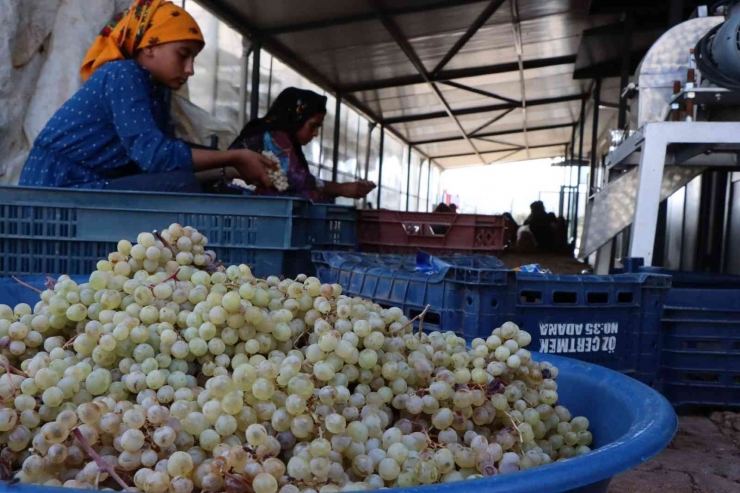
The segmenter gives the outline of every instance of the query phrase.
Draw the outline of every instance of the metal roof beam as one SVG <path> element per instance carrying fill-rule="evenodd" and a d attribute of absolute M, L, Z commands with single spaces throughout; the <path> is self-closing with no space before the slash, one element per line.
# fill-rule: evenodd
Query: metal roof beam
<path fill-rule="evenodd" d="M 344 100 L 372 121 L 379 123 L 383 119 L 354 95 L 344 93 L 327 78 L 318 71 L 302 60 L 291 50 L 281 43 L 265 35 L 251 24 L 248 19 L 219 0 L 199 0 L 199 3 L 225 22 L 236 31 L 252 39 L 259 39 L 263 48 L 269 51 L 271 55 L 275 56 L 287 65 L 323 89 L 336 95 L 341 95 Z M 403 143 L 409 145 L 408 139 L 393 128 L 385 128 L 389 132 Z M 418 153 L 424 157 L 428 157 L 417 149 Z"/>
<path fill-rule="evenodd" d="M 467 142 L 471 148 L 481 161 L 482 165 L 486 163 L 473 142 L 468 137 L 465 130 L 453 112 L 451 107 L 435 84 L 430 80 L 429 75 L 423 63 L 395 21 L 388 16 L 381 13 L 380 19 L 385 28 L 410 61 L 414 66 L 420 75 L 429 86 L 445 109 L 445 114 L 451 118 L 458 128 L 461 135 Z M 380 7 L 382 5 L 380 0 L 375 0 L 373 4 Z"/>
<path fill-rule="evenodd" d="M 348 24 L 373 20 L 378 19 L 378 11 L 374 11 L 332 19 L 304 22 L 267 29 L 263 31 L 264 34 L 273 35 L 307 31 Z M 430 1 L 422 5 L 415 5 L 397 8 L 388 8 L 384 7 L 380 9 L 380 13 L 391 16 L 419 13 L 429 11 L 449 8 L 469 4 L 481 3 L 486 0 L 439 0 L 435 1 Z"/>
<path fill-rule="evenodd" d="M 527 149 L 527 156 L 529 159 L 529 148 L 527 132 L 527 107 L 523 61 L 523 46 L 519 14 L 518 0 L 510 0 L 510 3 L 514 41 L 518 60 L 522 111 L 522 124 L 525 146 Z"/>
<path fill-rule="evenodd" d="M 478 135 L 469 135 L 470 138 L 480 138 L 493 137 L 521 133 L 522 129 L 516 128 L 518 129 L 512 129 L 500 131 L 477 134 Z M 411 142 L 410 144 L 414 146 L 433 144 L 461 140 L 461 137 L 455 136 L 451 137 L 448 137 Z M 566 123 L 562 124 L 558 124 L 536 127 L 531 127 L 527 130 L 530 132 L 544 131 L 572 127 L 576 125 L 576 123 Z"/>
<path fill-rule="evenodd" d="M 443 70 L 430 79 L 435 82 L 441 82 L 465 78 L 519 71 L 519 61 L 515 62 L 468 68 Z M 419 75 L 412 75 L 396 78 L 355 83 L 340 86 L 341 92 L 353 92 L 370 91 L 424 83 L 426 81 Z M 576 55 L 567 55 L 565 56 L 522 61 L 524 70 L 576 63 Z"/>
<path fill-rule="evenodd" d="M 509 108 L 498 115 L 494 117 L 478 127 L 468 134 L 470 136 L 474 136 L 484 129 L 495 123 L 503 118 L 515 110 L 517 108 Z"/>
<path fill-rule="evenodd" d="M 447 86 L 470 92 L 491 98 L 512 103 L 518 103 L 519 101 L 506 97 L 487 91 L 472 87 L 452 81 L 446 81 L 440 83 Z"/>
<path fill-rule="evenodd" d="M 488 112 L 520 108 L 522 104 L 506 103 L 483 106 L 479 107 L 467 108 L 452 111 L 454 116 L 460 116 Z M 382 123 L 389 125 L 441 118 L 448 116 L 447 112 L 435 112 L 429 113 L 394 117 L 385 119 Z M 527 102 L 528 107 L 566 102 L 575 101 L 579 101 L 585 97 L 581 93 L 569 95 L 535 100 L 531 100 Z"/>
<path fill-rule="evenodd" d="M 434 156 L 429 159 L 441 159 L 461 157 L 471 156 L 475 155 L 472 153 L 463 153 L 459 154 L 444 155 Z M 569 143 L 556 142 L 558 143 L 535 145 L 537 146 L 530 146 L 529 149 L 533 149 L 553 147 L 564 146 Z M 484 151 L 483 154 L 491 154 L 514 151 L 519 151 L 524 150 L 524 148 L 518 147 L 513 147 L 508 149 L 503 149 L 492 151 Z"/>
<path fill-rule="evenodd" d="M 479 30 L 499 8 L 503 4 L 505 0 L 491 0 L 489 4 L 479 15 L 468 29 L 458 40 L 439 62 L 431 72 L 432 76 L 439 73 L 449 62 Z"/>

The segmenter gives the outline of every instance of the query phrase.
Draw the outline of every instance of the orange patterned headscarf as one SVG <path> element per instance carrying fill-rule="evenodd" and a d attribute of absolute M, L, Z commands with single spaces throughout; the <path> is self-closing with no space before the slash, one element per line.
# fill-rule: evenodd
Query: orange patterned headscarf
<path fill-rule="evenodd" d="M 128 59 L 134 56 L 138 49 L 171 42 L 193 40 L 205 43 L 200 27 L 188 12 L 168 1 L 160 0 L 135 0 L 128 10 L 117 15 L 102 31 L 88 52 L 79 73 L 84 82 L 101 66 L 107 62 Z"/>

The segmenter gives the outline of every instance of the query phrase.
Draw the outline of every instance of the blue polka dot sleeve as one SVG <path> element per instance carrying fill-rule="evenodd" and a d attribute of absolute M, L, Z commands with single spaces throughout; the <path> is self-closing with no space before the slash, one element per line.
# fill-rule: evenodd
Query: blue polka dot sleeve
<path fill-rule="evenodd" d="M 123 70 L 111 78 L 105 89 L 105 98 L 108 102 L 114 128 L 131 160 L 138 164 L 141 169 L 147 173 L 156 173 L 193 168 L 192 155 L 191 151 L 183 142 L 166 136 L 155 120 L 150 107 L 151 85 L 146 75 L 140 71 Z"/>
<path fill-rule="evenodd" d="M 173 137 L 170 123 L 169 90 L 155 83 L 151 74 L 132 60 L 108 62 L 95 72 L 79 91 L 56 112 L 38 136 L 22 171 L 19 184 L 25 186 L 69 187 L 78 188 L 105 188 L 110 180 L 138 174 L 165 173 L 172 171 L 193 171 L 192 153 L 186 144 Z"/>

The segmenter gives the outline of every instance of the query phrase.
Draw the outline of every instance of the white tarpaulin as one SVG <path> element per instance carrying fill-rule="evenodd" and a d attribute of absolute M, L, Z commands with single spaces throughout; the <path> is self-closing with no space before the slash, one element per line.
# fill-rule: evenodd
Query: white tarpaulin
<path fill-rule="evenodd" d="M 116 14 L 129 6 L 132 0 L 0 0 L 0 183 L 15 184 L 34 140 L 57 109 L 81 87 L 79 68 L 88 49 L 104 25 Z M 192 143 L 209 144 L 211 135 L 218 135 L 221 146 L 228 145 L 237 135 L 236 129 L 215 119 L 180 96 L 173 98 L 173 109 L 178 135 Z"/>

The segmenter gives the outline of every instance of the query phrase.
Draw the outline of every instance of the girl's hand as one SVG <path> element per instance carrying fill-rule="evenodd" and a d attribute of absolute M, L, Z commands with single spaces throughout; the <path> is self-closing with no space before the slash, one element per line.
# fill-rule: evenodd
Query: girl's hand
<path fill-rule="evenodd" d="M 237 149 L 230 151 L 234 158 L 234 163 L 233 167 L 237 170 L 241 178 L 247 183 L 257 185 L 262 185 L 266 187 L 271 187 L 272 183 L 267 173 L 268 169 L 277 167 L 271 160 L 259 153 L 246 149 Z"/>

